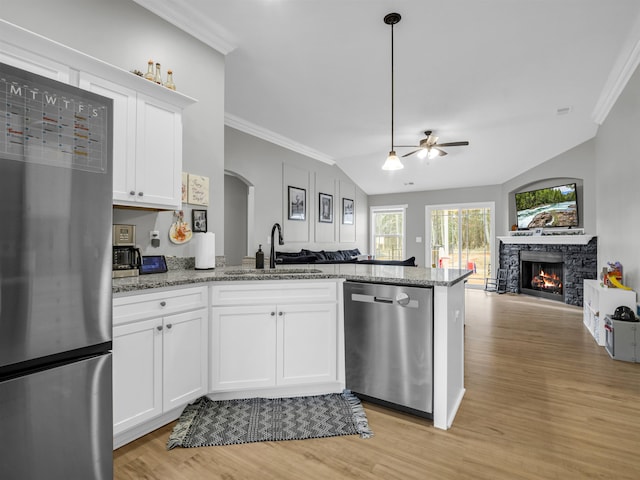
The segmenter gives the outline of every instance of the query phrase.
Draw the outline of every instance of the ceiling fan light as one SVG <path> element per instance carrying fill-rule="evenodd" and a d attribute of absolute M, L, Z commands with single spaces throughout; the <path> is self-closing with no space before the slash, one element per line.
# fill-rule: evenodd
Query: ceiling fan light
<path fill-rule="evenodd" d="M 389 171 L 403 169 L 404 166 L 396 154 L 396 152 L 392 150 L 389 154 L 385 162 L 382 167 L 383 170 L 387 170 Z"/>
<path fill-rule="evenodd" d="M 430 159 L 434 159 L 442 154 L 437 150 L 435 149 L 428 149 L 428 158 Z"/>
<path fill-rule="evenodd" d="M 418 150 L 417 157 L 420 159 L 424 159 L 428 156 L 429 152 L 429 150 L 425 148 Z"/>

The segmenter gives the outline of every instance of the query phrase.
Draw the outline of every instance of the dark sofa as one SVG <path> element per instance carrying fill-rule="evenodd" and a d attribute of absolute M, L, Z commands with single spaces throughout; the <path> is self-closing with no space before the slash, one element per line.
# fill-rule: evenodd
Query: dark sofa
<path fill-rule="evenodd" d="M 415 257 L 411 257 L 405 260 L 358 260 L 357 256 L 361 255 L 360 251 L 356 248 L 351 250 L 323 251 L 312 251 L 303 249 L 298 252 L 276 252 L 275 264 L 329 264 L 348 263 L 404 266 L 417 266 L 415 262 Z"/>

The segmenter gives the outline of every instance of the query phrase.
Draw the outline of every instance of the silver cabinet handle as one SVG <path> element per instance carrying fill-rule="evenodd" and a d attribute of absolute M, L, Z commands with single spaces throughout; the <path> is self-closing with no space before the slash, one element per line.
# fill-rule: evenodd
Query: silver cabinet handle
<path fill-rule="evenodd" d="M 138 191 L 138 196 L 141 197 L 144 195 L 142 191 L 140 191 L 139 193 Z"/>
<path fill-rule="evenodd" d="M 278 314 L 279 316 L 283 316 L 283 312 L 281 311 L 279 311 Z"/>
<path fill-rule="evenodd" d="M 172 328 L 172 324 L 170 323 L 166 325 L 167 329 L 171 329 Z"/>
<path fill-rule="evenodd" d="M 163 326 L 160 325 L 156 327 L 158 331 L 162 331 L 163 330 Z"/>
<path fill-rule="evenodd" d="M 275 316 L 275 312 L 272 311 L 270 314 L 271 316 Z"/>
<path fill-rule="evenodd" d="M 131 196 L 135 195 L 135 190 L 134 192 L 133 190 L 129 192 L 131 194 L 129 195 L 133 195 Z"/>
<path fill-rule="evenodd" d="M 165 307 L 166 305 L 166 301 L 161 301 L 160 304 L 161 307 Z"/>

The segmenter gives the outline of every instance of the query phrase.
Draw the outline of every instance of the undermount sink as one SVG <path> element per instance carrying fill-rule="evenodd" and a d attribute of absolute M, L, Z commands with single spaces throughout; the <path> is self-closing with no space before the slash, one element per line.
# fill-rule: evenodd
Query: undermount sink
<path fill-rule="evenodd" d="M 322 273 L 322 271 L 318 269 L 245 269 L 241 270 L 224 271 L 224 275 L 228 275 L 280 275 L 301 274 L 318 273 Z"/>

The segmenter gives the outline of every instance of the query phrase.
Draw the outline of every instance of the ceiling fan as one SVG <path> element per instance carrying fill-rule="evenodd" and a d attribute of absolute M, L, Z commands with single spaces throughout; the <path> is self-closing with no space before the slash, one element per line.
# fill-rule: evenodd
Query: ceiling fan
<path fill-rule="evenodd" d="M 444 156 L 448 154 L 444 150 L 440 147 L 463 146 L 469 145 L 468 141 L 449 142 L 443 143 L 437 143 L 438 137 L 432 134 L 432 131 L 428 130 L 424 132 L 427 138 L 421 139 L 418 146 L 412 145 L 397 145 L 397 147 L 402 147 L 417 148 L 417 149 L 401 156 L 406 157 L 411 155 L 417 153 L 419 158 L 423 159 L 428 156 L 431 160 L 432 159 L 438 156 Z"/>

